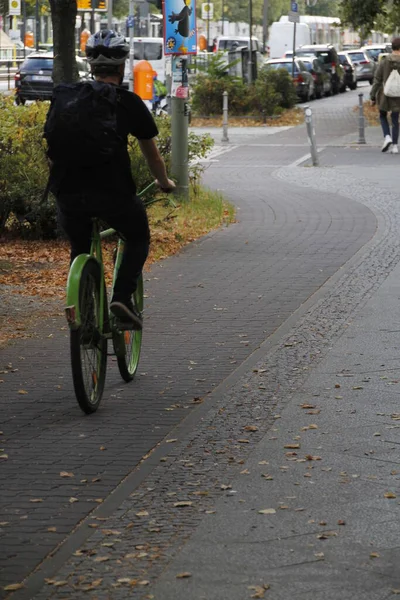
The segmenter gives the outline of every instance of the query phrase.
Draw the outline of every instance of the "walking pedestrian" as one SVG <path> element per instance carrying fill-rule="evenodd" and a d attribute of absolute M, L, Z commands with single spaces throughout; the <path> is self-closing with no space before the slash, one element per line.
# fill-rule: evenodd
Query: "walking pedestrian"
<path fill-rule="evenodd" d="M 377 104 L 379 108 L 380 120 L 384 138 L 384 142 L 382 148 L 382 152 L 386 152 L 390 149 L 391 154 L 398 154 L 400 99 L 400 90 L 393 95 L 393 88 L 391 92 L 388 87 L 393 87 L 392 82 L 396 80 L 396 76 L 392 78 L 387 82 L 393 71 L 399 72 L 400 68 L 400 38 L 394 38 L 392 41 L 392 47 L 393 53 L 382 59 L 376 71 L 370 97 L 373 105 Z M 392 131 L 391 133 L 388 117 L 389 112 L 391 113 Z"/>

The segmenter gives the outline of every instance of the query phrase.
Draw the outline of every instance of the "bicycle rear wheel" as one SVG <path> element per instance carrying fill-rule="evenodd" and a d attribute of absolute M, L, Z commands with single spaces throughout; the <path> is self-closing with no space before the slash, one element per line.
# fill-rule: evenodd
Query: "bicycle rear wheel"
<path fill-rule="evenodd" d="M 107 348 L 107 341 L 101 333 L 100 326 L 100 296 L 101 274 L 99 264 L 94 260 L 89 260 L 85 265 L 82 271 L 79 284 L 79 307 L 81 318 L 81 326 L 76 330 L 71 330 L 70 345 L 73 383 L 76 397 L 80 408 L 87 414 L 95 412 L 100 404 L 103 392 L 106 374 Z"/>
<path fill-rule="evenodd" d="M 124 353 L 120 357 L 117 353 L 117 360 L 118 366 L 121 376 L 126 382 L 130 382 L 134 377 L 138 367 L 140 356 L 142 340 L 142 331 L 126 330 L 119 335 L 123 336 L 123 343 L 121 343 L 122 348 L 124 348 Z M 137 288 L 133 296 L 133 302 L 139 312 L 143 313 L 143 279 L 140 275 Z"/>

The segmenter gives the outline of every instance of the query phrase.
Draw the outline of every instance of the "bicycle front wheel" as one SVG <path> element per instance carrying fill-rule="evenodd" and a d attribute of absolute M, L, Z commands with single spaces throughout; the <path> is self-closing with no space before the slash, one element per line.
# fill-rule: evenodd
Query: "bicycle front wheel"
<path fill-rule="evenodd" d="M 117 353 L 117 360 L 118 366 L 121 376 L 126 382 L 130 382 L 134 377 L 138 367 L 140 356 L 142 340 L 142 331 L 127 330 L 120 333 L 123 338 L 123 342 L 122 347 L 124 348 L 123 355 L 119 356 Z M 139 312 L 143 313 L 143 278 L 140 276 L 136 290 L 133 296 L 133 302 Z"/>
<path fill-rule="evenodd" d="M 103 317 L 100 313 L 100 294 L 101 276 L 99 264 L 94 260 L 89 260 L 85 265 L 82 271 L 79 284 L 79 307 L 81 318 L 81 326 L 76 330 L 71 330 L 70 342 L 72 373 L 75 394 L 80 408 L 87 414 L 95 412 L 100 404 L 103 392 L 106 374 L 107 348 L 107 341 L 101 333 L 100 323 Z"/>

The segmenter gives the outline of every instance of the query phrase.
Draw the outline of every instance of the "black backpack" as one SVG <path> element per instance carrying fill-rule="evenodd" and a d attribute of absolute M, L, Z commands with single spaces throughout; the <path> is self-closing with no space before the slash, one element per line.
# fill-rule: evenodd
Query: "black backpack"
<path fill-rule="evenodd" d="M 67 166 L 74 165 L 81 167 L 90 167 L 108 163 L 123 146 L 123 141 L 117 130 L 117 107 L 118 95 L 115 86 L 101 82 L 92 81 L 73 84 L 59 84 L 54 88 L 52 101 L 45 125 L 44 136 L 48 144 L 48 156 L 54 163 L 61 163 Z"/>

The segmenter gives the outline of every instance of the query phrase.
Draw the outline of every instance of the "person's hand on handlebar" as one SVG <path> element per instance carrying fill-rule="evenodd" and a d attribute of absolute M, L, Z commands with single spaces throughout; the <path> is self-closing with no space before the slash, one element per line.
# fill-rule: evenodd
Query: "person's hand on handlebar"
<path fill-rule="evenodd" d="M 161 182 L 158 180 L 155 181 L 156 185 L 161 189 L 162 192 L 169 193 L 175 190 L 176 186 L 174 182 L 171 180 L 167 178 L 166 181 Z"/>

